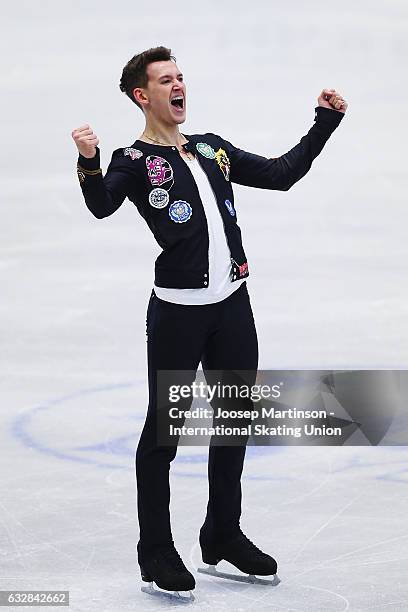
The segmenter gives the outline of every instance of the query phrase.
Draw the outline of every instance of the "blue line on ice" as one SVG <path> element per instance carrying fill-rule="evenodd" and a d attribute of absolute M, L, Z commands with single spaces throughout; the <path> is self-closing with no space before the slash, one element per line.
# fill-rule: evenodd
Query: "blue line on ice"
<path fill-rule="evenodd" d="M 54 409 L 73 399 L 79 398 L 96 393 L 114 391 L 119 389 L 136 387 L 146 383 L 145 378 L 131 383 L 121 383 L 105 385 L 84 389 L 59 397 L 50 399 L 29 409 L 12 420 L 10 427 L 11 435 L 25 446 L 38 452 L 50 455 L 58 459 L 97 466 L 106 469 L 117 469 L 134 470 L 134 459 L 137 441 L 137 433 L 120 436 L 94 444 L 75 447 L 65 450 L 54 448 L 39 440 L 30 430 L 37 415 L 42 412 Z M 207 448 L 205 453 L 185 454 L 178 454 L 172 468 L 172 474 L 185 477 L 206 478 L 206 473 L 183 472 L 176 469 L 177 464 L 207 464 Z M 276 446 L 248 446 L 246 454 L 248 459 L 261 455 L 282 452 L 285 448 Z M 85 452 L 96 452 L 111 456 L 132 457 L 132 465 L 110 463 L 105 460 L 82 455 Z M 267 476 L 263 474 L 249 474 L 244 477 L 251 480 L 275 480 L 276 476 Z M 144 420 L 145 414 L 139 416 L 131 415 L 132 420 Z"/>

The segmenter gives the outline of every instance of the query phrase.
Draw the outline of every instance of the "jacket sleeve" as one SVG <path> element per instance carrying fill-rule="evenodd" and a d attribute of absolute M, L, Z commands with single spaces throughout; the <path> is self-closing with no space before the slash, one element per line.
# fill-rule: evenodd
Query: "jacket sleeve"
<path fill-rule="evenodd" d="M 342 112 L 324 107 L 318 106 L 315 109 L 315 122 L 306 135 L 302 137 L 298 144 L 280 157 L 268 158 L 245 151 L 236 147 L 229 142 L 225 140 L 226 152 L 230 161 L 230 181 L 242 185 L 266 189 L 287 191 L 309 171 L 313 161 L 319 154 L 330 136 L 340 123 L 344 116 Z"/>
<path fill-rule="evenodd" d="M 77 174 L 84 199 L 87 207 L 96 218 L 101 219 L 114 213 L 121 205 L 130 191 L 133 176 L 123 159 L 123 149 L 118 149 L 113 152 L 111 160 L 104 177 L 100 165 L 100 151 L 97 146 L 94 158 L 86 158 L 79 154 L 77 164 Z"/>

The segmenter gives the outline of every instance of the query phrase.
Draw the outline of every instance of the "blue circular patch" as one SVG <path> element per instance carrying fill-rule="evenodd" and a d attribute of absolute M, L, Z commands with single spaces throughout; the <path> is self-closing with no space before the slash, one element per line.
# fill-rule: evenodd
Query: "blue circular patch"
<path fill-rule="evenodd" d="M 236 214 L 233 206 L 230 200 L 226 199 L 225 202 L 224 202 L 228 210 L 232 217 L 233 216 Z"/>
<path fill-rule="evenodd" d="M 173 202 L 169 208 L 169 215 L 172 220 L 177 223 L 183 223 L 187 221 L 191 218 L 192 214 L 192 209 L 189 203 L 185 201 L 181 200 L 176 200 L 178 201 Z"/>

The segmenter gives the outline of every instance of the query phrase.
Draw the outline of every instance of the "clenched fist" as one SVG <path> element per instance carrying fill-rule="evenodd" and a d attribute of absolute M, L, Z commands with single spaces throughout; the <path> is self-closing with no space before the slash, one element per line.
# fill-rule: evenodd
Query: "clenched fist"
<path fill-rule="evenodd" d="M 96 147 L 99 143 L 99 139 L 88 124 L 87 124 L 72 131 L 72 137 L 74 140 L 79 152 L 83 157 L 88 158 L 93 158 L 96 153 Z"/>
<path fill-rule="evenodd" d="M 318 105 L 323 107 L 335 109 L 343 113 L 345 113 L 348 106 L 347 102 L 344 99 L 335 89 L 323 89 L 318 99 Z"/>

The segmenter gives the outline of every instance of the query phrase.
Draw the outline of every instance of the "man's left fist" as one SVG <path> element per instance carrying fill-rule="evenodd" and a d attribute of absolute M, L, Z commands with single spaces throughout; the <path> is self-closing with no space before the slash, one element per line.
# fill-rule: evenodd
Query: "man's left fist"
<path fill-rule="evenodd" d="M 344 99 L 335 89 L 323 89 L 318 99 L 318 105 L 328 108 L 334 109 L 341 112 L 345 113 L 348 106 L 347 102 Z"/>

